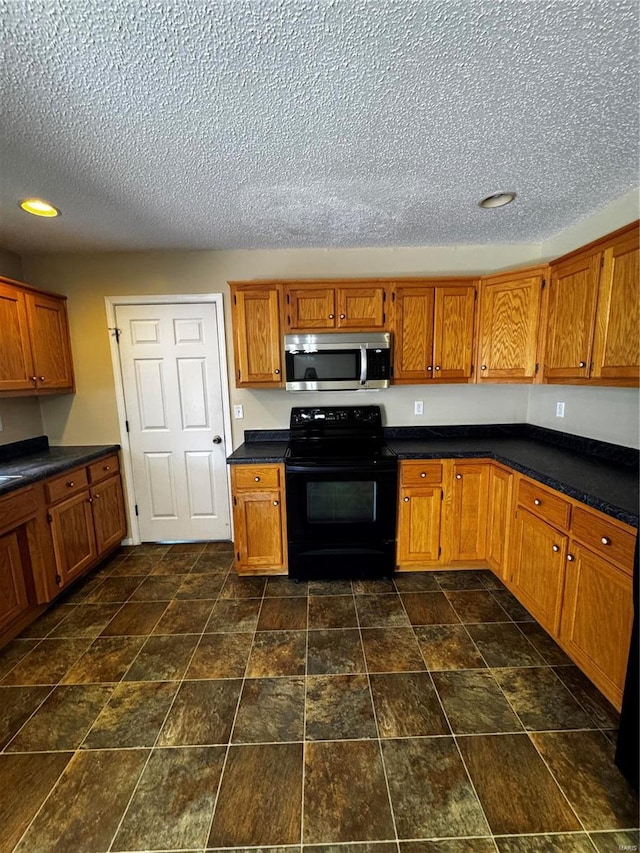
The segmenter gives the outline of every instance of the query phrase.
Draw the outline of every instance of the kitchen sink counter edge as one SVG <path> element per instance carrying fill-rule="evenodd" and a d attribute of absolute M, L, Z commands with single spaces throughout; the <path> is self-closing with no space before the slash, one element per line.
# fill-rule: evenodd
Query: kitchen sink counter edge
<path fill-rule="evenodd" d="M 639 491 L 638 470 L 638 450 L 605 443 L 527 425 L 484 425 L 477 428 L 471 427 L 406 428 L 392 427 L 385 430 L 387 444 L 397 455 L 399 459 L 486 458 L 500 463 L 612 517 L 637 528 Z M 245 442 L 226 459 L 229 464 L 259 464 L 284 462 L 287 447 L 286 430 L 266 433 L 263 437 L 258 430 L 245 433 Z"/>
<path fill-rule="evenodd" d="M 17 477 L 6 481 L 0 480 L 0 496 L 20 489 L 42 480 L 87 464 L 111 453 L 120 451 L 120 445 L 60 446 L 50 447 L 46 435 L 37 438 L 0 446 L 0 477 Z"/>

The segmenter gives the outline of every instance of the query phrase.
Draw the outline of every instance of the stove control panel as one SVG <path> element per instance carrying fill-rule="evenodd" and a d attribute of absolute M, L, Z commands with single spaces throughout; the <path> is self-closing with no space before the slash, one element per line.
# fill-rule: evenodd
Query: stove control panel
<path fill-rule="evenodd" d="M 381 427 L 381 412 L 379 406 L 346 406 L 344 407 L 295 407 L 291 409 L 290 427 L 302 427 L 306 425 L 333 425 L 347 427 Z"/>

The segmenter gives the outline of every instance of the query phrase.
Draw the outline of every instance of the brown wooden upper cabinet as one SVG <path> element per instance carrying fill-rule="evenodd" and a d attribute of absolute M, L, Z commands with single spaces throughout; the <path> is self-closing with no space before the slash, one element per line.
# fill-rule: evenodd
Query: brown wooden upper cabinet
<path fill-rule="evenodd" d="M 551 264 L 543 377 L 545 382 L 578 383 L 588 380 L 592 384 L 636 385 L 640 376 L 640 344 L 638 330 L 640 295 L 638 266 L 639 244 L 637 223 L 630 228 L 622 229 L 606 238 Z"/>
<path fill-rule="evenodd" d="M 5 396 L 19 396 L 39 394 L 74 392 L 74 380 L 65 297 L 36 291 L 11 280 L 0 278 L 0 375 L 0 392 Z"/>
<path fill-rule="evenodd" d="M 395 317 L 394 372 L 394 383 L 420 383 L 429 380 L 439 380 L 449 382 L 468 382 L 474 372 L 472 363 L 475 303 L 477 289 L 475 282 L 465 281 L 426 282 L 422 285 L 413 284 L 407 285 L 396 284 L 393 293 Z"/>
<path fill-rule="evenodd" d="M 548 271 L 546 267 L 536 267 L 483 278 L 480 287 L 480 308 L 476 381 L 498 383 L 531 383 L 537 378 L 540 359 L 538 353 L 542 295 Z"/>
<path fill-rule="evenodd" d="M 361 331 L 380 330 L 386 327 L 388 318 L 387 303 L 387 288 L 384 284 L 359 282 L 349 285 L 328 286 L 326 282 L 322 283 L 310 282 L 292 282 L 285 287 L 286 317 L 286 331 L 305 331 L 339 329 L 349 329 Z"/>
<path fill-rule="evenodd" d="M 280 326 L 280 287 L 275 284 L 271 286 L 260 285 L 248 286 L 236 285 L 230 282 L 234 339 L 236 387 L 282 387 L 284 383 L 282 368 L 282 338 Z"/>

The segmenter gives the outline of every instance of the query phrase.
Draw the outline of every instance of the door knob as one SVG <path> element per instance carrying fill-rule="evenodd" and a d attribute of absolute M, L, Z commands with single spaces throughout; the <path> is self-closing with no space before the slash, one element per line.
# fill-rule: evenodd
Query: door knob
<path fill-rule="evenodd" d="M 219 444 L 223 441 L 222 440 L 221 436 L 217 435 L 215 437 L 214 435 L 213 442 L 215 444 Z"/>

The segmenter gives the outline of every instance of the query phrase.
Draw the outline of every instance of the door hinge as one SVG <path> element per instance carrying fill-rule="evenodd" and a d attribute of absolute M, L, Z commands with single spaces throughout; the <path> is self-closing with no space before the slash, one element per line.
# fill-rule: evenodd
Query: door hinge
<path fill-rule="evenodd" d="M 477 301 L 477 289 L 474 289 L 474 301 Z"/>
<path fill-rule="evenodd" d="M 383 291 L 383 302 L 385 302 L 387 298 L 387 296 L 386 291 Z"/>
<path fill-rule="evenodd" d="M 233 300 L 234 305 L 237 305 L 237 299 L 235 294 L 234 293 Z"/>
<path fill-rule="evenodd" d="M 601 258 L 600 267 L 603 268 L 604 266 L 604 254 Z"/>
<path fill-rule="evenodd" d="M 50 524 L 52 523 L 53 519 L 52 515 L 49 513 L 47 513 L 46 518 L 47 522 Z"/>
<path fill-rule="evenodd" d="M 473 375 L 474 371 L 474 366 L 472 363 L 471 368 L 470 375 Z"/>
<path fill-rule="evenodd" d="M 290 315 L 287 315 L 287 325 L 290 326 L 291 324 L 291 322 Z"/>
<path fill-rule="evenodd" d="M 128 420 L 125 420 L 125 428 L 127 433 L 129 433 L 129 424 Z"/>
<path fill-rule="evenodd" d="M 540 365 L 541 364 L 537 363 L 535 365 L 535 374 L 538 374 L 539 372 Z"/>
<path fill-rule="evenodd" d="M 391 301 L 394 302 L 395 302 L 396 297 L 395 290 L 391 295 Z"/>
<path fill-rule="evenodd" d="M 108 327 L 108 330 L 111 331 L 116 340 L 116 343 L 119 344 L 120 337 L 122 333 L 122 329 L 121 329 L 117 327 Z"/>
<path fill-rule="evenodd" d="M 382 317 L 383 325 L 386 321 L 386 314 L 387 313 L 383 312 L 383 319 Z"/>
<path fill-rule="evenodd" d="M 55 578 L 56 583 L 59 587 L 60 586 L 62 585 L 62 579 L 60 574 L 56 573 Z"/>
<path fill-rule="evenodd" d="M 287 304 L 290 304 L 290 295 L 288 292 L 286 295 L 286 300 Z"/>
<path fill-rule="evenodd" d="M 546 279 L 544 278 L 543 277 L 541 285 L 541 289 L 544 290 L 546 287 Z"/>
<path fill-rule="evenodd" d="M 438 549 L 438 557 L 440 557 L 442 552 L 442 550 L 440 546 Z"/>
<path fill-rule="evenodd" d="M 236 554 L 236 558 L 238 563 L 240 562 L 240 552 L 237 552 Z"/>
<path fill-rule="evenodd" d="M 135 506 L 135 515 L 138 516 L 139 516 L 139 511 L 137 503 Z"/>
<path fill-rule="evenodd" d="M 241 378 L 241 372 L 239 368 L 238 370 L 238 378 L 239 382 Z"/>
<path fill-rule="evenodd" d="M 233 505 L 236 506 L 237 506 L 237 499 L 235 495 L 233 498 Z"/>
<path fill-rule="evenodd" d="M 444 490 L 441 490 L 441 501 L 443 501 L 444 497 Z"/>

